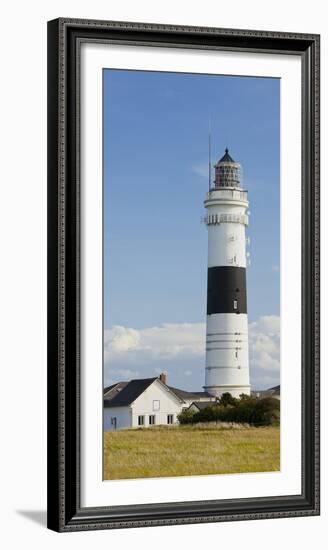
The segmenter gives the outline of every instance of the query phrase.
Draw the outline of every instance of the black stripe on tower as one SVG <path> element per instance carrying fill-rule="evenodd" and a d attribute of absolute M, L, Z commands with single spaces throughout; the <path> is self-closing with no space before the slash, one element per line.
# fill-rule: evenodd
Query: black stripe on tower
<path fill-rule="evenodd" d="M 246 269 L 241 267 L 220 266 L 208 268 L 207 304 L 207 315 L 223 313 L 247 313 L 246 280 Z"/>

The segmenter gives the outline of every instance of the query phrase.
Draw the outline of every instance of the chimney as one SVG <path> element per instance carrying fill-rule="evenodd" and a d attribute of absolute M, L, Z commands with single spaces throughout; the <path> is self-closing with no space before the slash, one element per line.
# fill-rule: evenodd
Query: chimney
<path fill-rule="evenodd" d="M 163 372 L 159 375 L 159 377 L 160 381 L 165 384 L 166 384 L 167 378 L 167 374 Z"/>

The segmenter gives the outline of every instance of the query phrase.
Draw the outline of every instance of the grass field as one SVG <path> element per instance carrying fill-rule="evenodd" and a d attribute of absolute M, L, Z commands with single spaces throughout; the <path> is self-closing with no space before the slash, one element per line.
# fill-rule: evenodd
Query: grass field
<path fill-rule="evenodd" d="M 272 471 L 280 471 L 280 428 L 271 426 L 255 428 L 241 425 L 208 424 L 207 425 L 162 426 L 136 429 L 129 429 L 113 432 L 104 432 L 104 479 L 117 479 L 182 476 Z"/>

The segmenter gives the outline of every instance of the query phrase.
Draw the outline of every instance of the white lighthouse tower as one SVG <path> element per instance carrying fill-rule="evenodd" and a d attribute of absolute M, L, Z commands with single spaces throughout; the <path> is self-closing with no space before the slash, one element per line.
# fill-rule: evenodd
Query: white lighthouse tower
<path fill-rule="evenodd" d="M 208 277 L 207 300 L 206 357 L 205 383 L 204 390 L 214 396 L 219 397 L 227 391 L 235 398 L 242 394 L 250 394 L 248 344 L 248 329 L 246 283 L 246 268 L 247 262 L 245 229 L 248 224 L 247 207 L 248 209 L 247 191 L 241 188 L 241 166 L 233 160 L 226 148 L 224 156 L 215 164 L 215 174 L 214 187 L 210 187 L 204 202 L 207 213 L 204 220 L 208 228 Z"/>

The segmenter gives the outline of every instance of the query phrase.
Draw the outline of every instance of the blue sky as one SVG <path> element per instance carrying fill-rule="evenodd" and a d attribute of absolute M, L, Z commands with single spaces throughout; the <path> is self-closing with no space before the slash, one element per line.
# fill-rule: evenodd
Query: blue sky
<path fill-rule="evenodd" d="M 251 263 L 247 273 L 249 322 L 255 324 L 263 317 L 279 317 L 279 132 L 279 79 L 133 71 L 104 70 L 104 329 L 110 331 L 117 326 L 144 334 L 152 328 L 170 324 L 176 334 L 180 324 L 203 327 L 206 317 L 207 232 L 199 217 L 204 213 L 203 202 L 207 188 L 208 138 L 208 122 L 211 117 L 213 162 L 221 158 L 227 145 L 233 158 L 242 164 L 244 176 L 244 188 L 248 189 L 251 215 L 249 228 Z M 203 357 L 184 358 L 184 366 L 175 368 L 177 357 L 161 361 L 152 359 L 147 368 L 137 361 L 138 369 L 129 369 L 129 374 L 150 375 L 162 368 L 182 385 L 185 381 L 182 375 L 194 359 L 199 366 L 189 368 L 188 385 L 196 386 L 203 381 Z M 115 369 L 123 374 L 124 366 L 134 364 L 131 347 L 118 358 L 111 357 L 107 379 L 114 379 Z"/>

